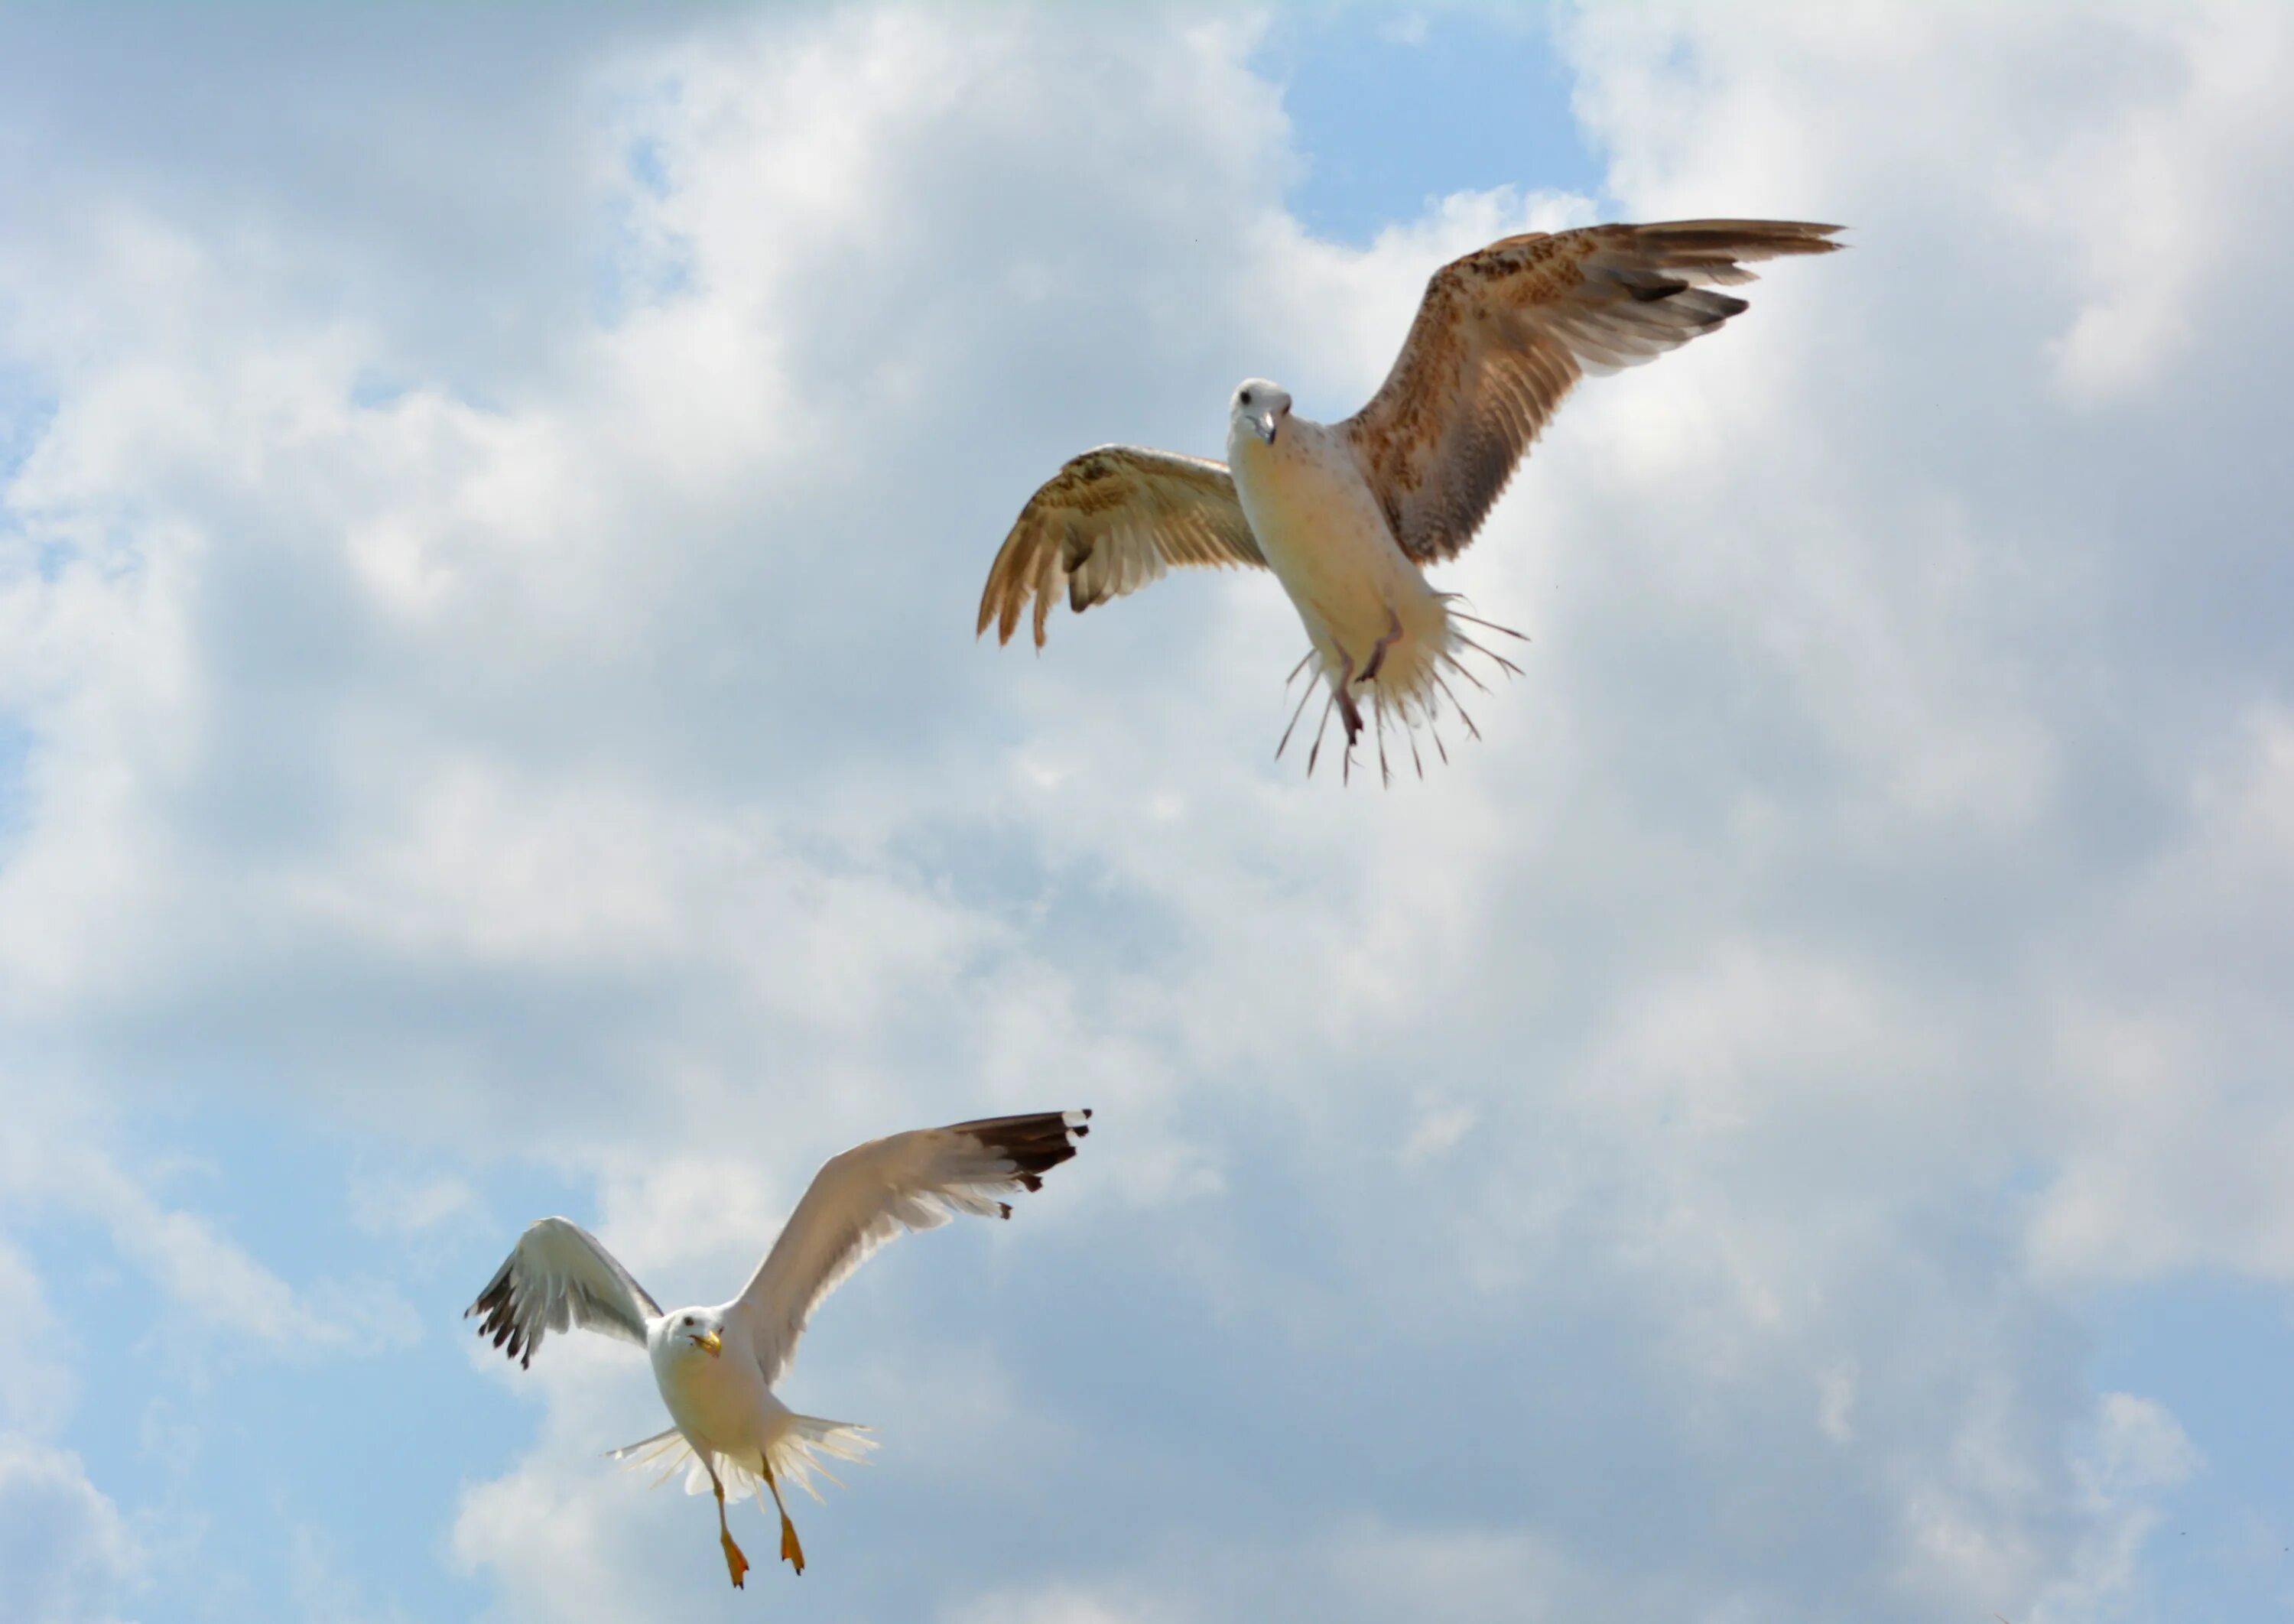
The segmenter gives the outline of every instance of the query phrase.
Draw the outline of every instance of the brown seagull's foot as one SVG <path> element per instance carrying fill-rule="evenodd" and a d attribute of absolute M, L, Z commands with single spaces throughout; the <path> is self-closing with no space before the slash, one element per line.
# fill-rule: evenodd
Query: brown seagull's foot
<path fill-rule="evenodd" d="M 1354 665 L 1350 655 L 1340 650 L 1341 669 L 1338 680 L 1333 690 L 1346 735 L 1346 745 L 1350 751 L 1363 727 L 1362 716 L 1349 692 L 1355 679 Z"/>
<path fill-rule="evenodd" d="M 1345 750 L 1342 756 L 1342 779 L 1351 761 L 1351 751 L 1363 727 L 1362 714 L 1348 691 L 1354 673 L 1351 658 L 1342 648 L 1337 652 L 1340 668 L 1335 679 L 1330 683 L 1330 694 L 1308 757 L 1307 772 L 1311 777 L 1317 763 L 1330 711 L 1335 707 L 1341 719 L 1345 735 Z"/>
<path fill-rule="evenodd" d="M 1370 657 L 1359 677 L 1354 679 L 1356 683 L 1365 685 L 1373 681 L 1382 668 L 1383 661 L 1390 646 L 1403 636 L 1403 628 L 1396 611 L 1389 605 L 1389 624 L 1387 631 L 1377 639 Z"/>

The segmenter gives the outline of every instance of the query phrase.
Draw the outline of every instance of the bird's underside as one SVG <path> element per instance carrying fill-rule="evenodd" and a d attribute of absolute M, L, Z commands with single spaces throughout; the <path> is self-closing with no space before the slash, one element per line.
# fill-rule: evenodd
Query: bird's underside
<path fill-rule="evenodd" d="M 1309 651 L 1291 673 L 1313 672 L 1275 751 L 1281 757 L 1319 686 L 1326 694 L 1306 759 L 1311 775 L 1332 716 L 1341 724 L 1341 776 L 1350 779 L 1354 748 L 1366 730 L 1372 732 L 1382 779 L 1392 778 L 1387 734 L 1393 722 L 1421 777 L 1424 768 L 1417 735 L 1427 733 L 1439 759 L 1447 759 L 1439 722 L 1445 702 L 1471 735 L 1475 726 L 1450 679 L 1481 687 L 1467 659 L 1483 655 L 1496 670 L 1516 669 L 1465 629 L 1475 618 L 1453 607 L 1453 596 L 1437 591 L 1395 542 L 1387 518 L 1337 430 L 1285 415 L 1272 437 L 1241 436 L 1232 451 L 1238 498 L 1270 567 L 1292 603 L 1308 636 Z"/>
<path fill-rule="evenodd" d="M 1328 426 L 1289 416 L 1287 394 L 1271 414 L 1251 404 L 1252 382 L 1236 392 L 1227 463 L 1135 446 L 1105 445 L 1070 459 L 1023 508 L 989 570 L 976 627 L 1006 643 L 1027 617 L 1040 649 L 1055 597 L 1078 613 L 1146 585 L 1176 564 L 1272 568 L 1301 615 L 1311 647 L 1293 676 L 1313 667 L 1327 693 L 1322 724 L 1337 716 L 1346 735 L 1345 766 L 1366 727 L 1378 738 L 1384 776 L 1386 724 L 1398 727 L 1422 775 L 1416 734 L 1424 729 L 1446 760 L 1437 723 L 1444 705 L 1478 736 L 1449 678 L 1482 686 L 1460 658 L 1477 652 L 1508 672 L 1517 669 L 1458 623 L 1517 637 L 1460 612 L 1421 572 L 1468 547 L 1536 437 L 1581 377 L 1639 363 L 1720 326 L 1747 306 L 1718 288 L 1753 280 L 1748 262 L 1834 251 L 1836 225 L 1719 219 L 1603 226 L 1507 238 L 1453 261 L 1433 274 L 1403 348 L 1380 389 L 1353 418 Z M 1283 735 L 1286 744 L 1306 708 L 1303 699 Z"/>

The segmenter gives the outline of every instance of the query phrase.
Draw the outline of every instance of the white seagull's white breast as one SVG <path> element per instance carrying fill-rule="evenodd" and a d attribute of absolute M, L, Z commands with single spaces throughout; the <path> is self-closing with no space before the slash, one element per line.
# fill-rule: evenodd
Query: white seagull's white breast
<path fill-rule="evenodd" d="M 720 1355 L 713 1358 L 696 1347 L 679 1348 L 673 1336 L 650 1351 L 657 1385 L 672 1420 L 692 1442 L 737 1457 L 760 1450 L 777 1431 L 776 1419 L 785 1409 L 770 1393 L 751 1350 L 737 1342 L 729 1327 Z"/>

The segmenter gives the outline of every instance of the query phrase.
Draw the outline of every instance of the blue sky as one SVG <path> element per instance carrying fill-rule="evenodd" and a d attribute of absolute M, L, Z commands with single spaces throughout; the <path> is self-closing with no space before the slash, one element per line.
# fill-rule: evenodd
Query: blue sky
<path fill-rule="evenodd" d="M 0 1579 L 43 1620 L 587 1619 L 634 1611 L 1098 1624 L 1280 1618 L 2210 1620 L 2294 1614 L 2288 974 L 2294 971 L 2294 594 L 2275 409 L 2294 327 L 2239 288 L 2285 248 L 2294 26 L 2278 7 L 1821 13 L 1787 6 L 1484 12 L 935 10 L 18 12 L 0 29 Z M 1760 213 L 1851 221 L 1855 253 L 1766 275 L 1728 331 L 1574 399 L 1447 586 L 1533 639 L 1449 768 L 1380 794 L 1271 759 L 1297 622 L 1265 581 L 1182 578 L 1053 630 L 1042 656 L 972 641 L 978 582 L 1018 503 L 1068 453 L 1115 438 L 1215 452 L 1232 381 L 1263 371 L 1334 418 L 1377 383 L 1432 266 L 1501 232 L 1598 218 Z M 554 1341 L 530 1373 L 482 1353 L 457 1317 L 526 1220 L 562 1211 L 598 1230 L 663 1302 L 729 1292 L 821 1158 L 865 1135 L 992 1110 L 1094 1105 L 1102 1131 L 1007 1226 L 960 1224 L 883 1253 L 822 1311 L 785 1395 L 881 1429 L 876 1462 L 800 1517 L 813 1568 L 726 1590 L 705 1508 L 601 1458 L 660 1425 L 643 1361 L 614 1344 Z"/>

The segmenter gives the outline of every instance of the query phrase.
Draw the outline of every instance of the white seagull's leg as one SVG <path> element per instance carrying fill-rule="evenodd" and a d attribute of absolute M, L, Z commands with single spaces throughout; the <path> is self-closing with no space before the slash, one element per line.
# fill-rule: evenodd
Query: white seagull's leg
<path fill-rule="evenodd" d="M 792 1563 L 800 1577 L 806 1566 L 803 1553 L 793 1523 L 785 1509 L 770 1463 L 769 1450 L 760 1448 L 761 1474 L 771 1493 L 779 1514 L 781 1527 L 781 1557 Z"/>
<path fill-rule="evenodd" d="M 744 1588 L 744 1575 L 750 1565 L 744 1555 L 730 1534 L 726 1514 L 724 1487 L 709 1454 L 701 1453 L 700 1458 L 709 1474 L 714 1492 L 720 1522 L 720 1541 L 734 1588 Z"/>

